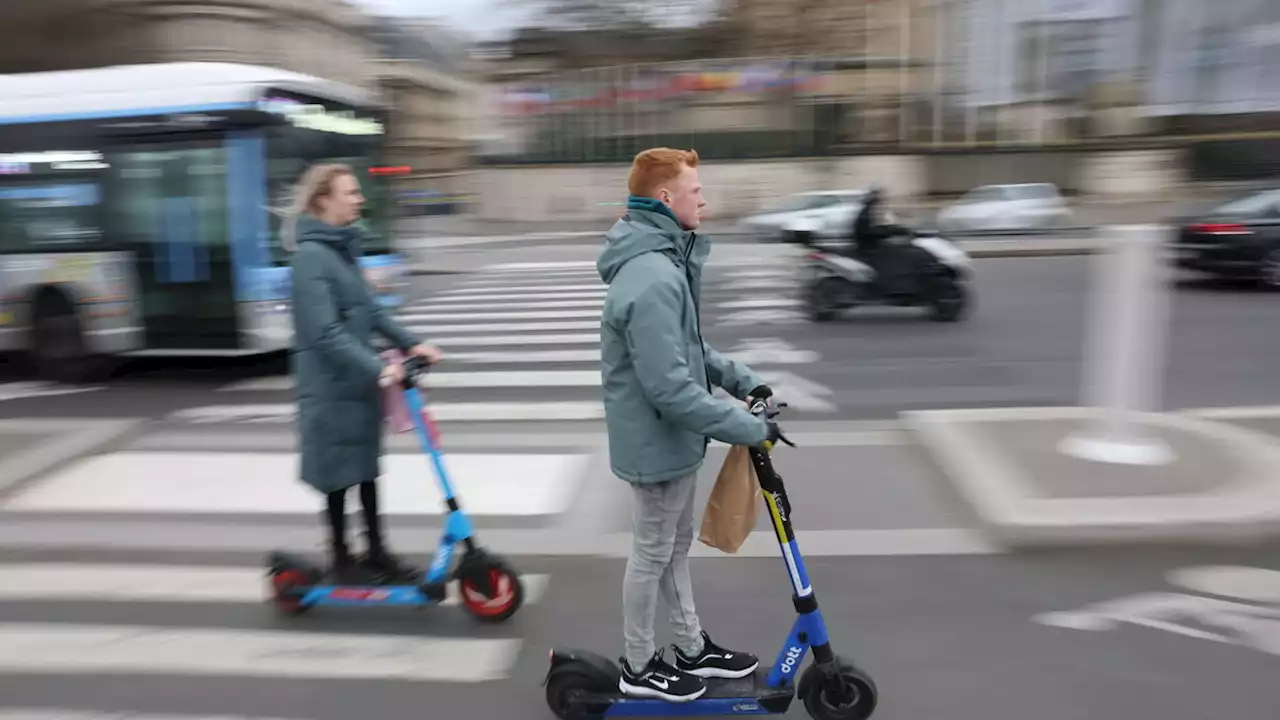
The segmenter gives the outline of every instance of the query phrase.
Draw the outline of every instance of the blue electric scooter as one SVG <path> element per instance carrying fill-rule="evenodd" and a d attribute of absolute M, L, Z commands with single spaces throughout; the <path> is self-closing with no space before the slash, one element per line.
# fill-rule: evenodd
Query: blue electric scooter
<path fill-rule="evenodd" d="M 375 584 L 355 586 L 334 584 L 326 577 L 327 572 L 304 558 L 281 552 L 273 552 L 268 559 L 271 589 L 277 609 L 286 615 L 297 615 L 317 605 L 344 606 L 401 606 L 422 607 L 440 604 L 448 598 L 447 585 L 453 578 L 459 581 L 459 602 L 477 620 L 497 623 L 508 619 L 521 607 L 524 591 L 519 576 L 505 560 L 476 545 L 472 524 L 460 507 L 445 468 L 434 421 L 429 416 L 420 386 L 429 364 L 421 358 L 413 357 L 404 362 L 403 393 L 423 448 L 431 459 L 447 508 L 443 533 L 431 563 L 419 584 Z M 460 542 L 465 549 L 456 567 L 452 569 L 455 547 Z"/>
<path fill-rule="evenodd" d="M 818 720 L 864 720 L 872 715 L 877 705 L 878 690 L 873 680 L 851 663 L 836 656 L 829 643 L 826 626 L 810 584 L 790 520 L 791 508 L 781 476 L 775 471 L 768 452 L 751 447 L 749 452 L 793 588 L 793 603 L 798 614 L 790 634 L 771 669 L 759 668 L 753 676 L 739 679 L 705 679 L 707 690 L 700 698 L 679 703 L 656 699 L 626 697 L 619 692 L 620 668 L 612 661 L 590 651 L 556 648 L 549 653 L 550 667 L 544 682 L 548 706 L 560 720 L 586 720 L 592 718 L 683 716 L 758 715 L 784 714 L 798 694 L 810 716 Z M 756 401 L 750 412 L 775 418 L 779 411 Z M 815 660 L 795 679 L 809 649 Z"/>

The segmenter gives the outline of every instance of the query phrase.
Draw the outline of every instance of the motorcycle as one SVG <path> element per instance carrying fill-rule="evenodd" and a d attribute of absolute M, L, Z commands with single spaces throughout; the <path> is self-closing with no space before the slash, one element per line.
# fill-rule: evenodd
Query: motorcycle
<path fill-rule="evenodd" d="M 969 255 L 950 241 L 932 231 L 911 231 L 884 240 L 878 254 L 879 275 L 866 261 L 845 254 L 844 248 L 830 249 L 818 244 L 814 233 L 800 222 L 788 228 L 794 242 L 809 247 L 805 262 L 803 301 L 809 317 L 817 323 L 832 320 L 843 310 L 861 305 L 870 306 L 927 307 L 931 319 L 941 322 L 955 322 L 963 318 L 972 298 L 967 283 L 972 277 Z"/>

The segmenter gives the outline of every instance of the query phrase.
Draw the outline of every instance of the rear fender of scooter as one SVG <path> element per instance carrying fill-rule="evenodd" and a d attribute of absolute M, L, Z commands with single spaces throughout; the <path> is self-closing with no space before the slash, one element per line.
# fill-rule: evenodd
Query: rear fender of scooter
<path fill-rule="evenodd" d="M 591 679 L 597 692 L 611 692 L 617 689 L 621 671 L 617 664 L 602 655 L 585 650 L 569 648 L 553 648 L 549 653 L 549 668 L 542 684 L 545 685 L 556 673 L 571 671 Z"/>

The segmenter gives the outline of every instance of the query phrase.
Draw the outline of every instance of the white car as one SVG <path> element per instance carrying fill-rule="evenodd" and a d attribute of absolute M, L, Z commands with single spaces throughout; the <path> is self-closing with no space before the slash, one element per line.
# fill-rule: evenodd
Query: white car
<path fill-rule="evenodd" d="M 857 212 L 861 209 L 865 190 L 836 190 L 800 193 L 790 196 L 778 205 L 763 212 L 746 217 L 739 222 L 748 232 L 768 240 L 785 240 L 788 232 L 797 229 L 805 229 L 818 238 L 839 238 L 848 236 Z"/>
<path fill-rule="evenodd" d="M 942 210 L 937 217 L 937 229 L 944 233 L 1023 232 L 1046 230 L 1064 226 L 1071 221 L 1072 214 L 1055 185 L 1047 183 L 980 186 L 970 191 L 956 203 Z"/>

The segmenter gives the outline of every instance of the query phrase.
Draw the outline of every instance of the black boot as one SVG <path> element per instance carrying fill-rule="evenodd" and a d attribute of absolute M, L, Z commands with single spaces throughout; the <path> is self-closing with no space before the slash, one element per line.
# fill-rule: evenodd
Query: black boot
<path fill-rule="evenodd" d="M 371 536 L 368 551 L 361 560 L 361 565 L 363 570 L 373 576 L 374 581 L 380 584 L 417 584 L 421 578 L 420 571 L 404 562 L 388 550 L 379 540 L 374 540 Z"/>
<path fill-rule="evenodd" d="M 330 535 L 330 555 L 331 561 L 330 574 L 331 582 L 341 585 L 358 585 L 364 583 L 359 565 L 349 552 L 346 539 L 345 489 L 327 493 L 327 517 Z"/>
<path fill-rule="evenodd" d="M 402 562 L 387 549 L 383 541 L 382 519 L 378 511 L 378 502 L 377 489 L 374 482 L 365 482 L 360 487 L 360 494 L 365 525 L 368 551 L 362 561 L 363 567 L 376 578 L 377 582 L 384 584 L 416 584 L 421 576 L 416 570 Z"/>
<path fill-rule="evenodd" d="M 350 555 L 345 543 L 337 544 L 332 548 L 330 574 L 332 582 L 337 585 L 361 585 L 367 582 L 366 574 L 357 560 Z"/>

